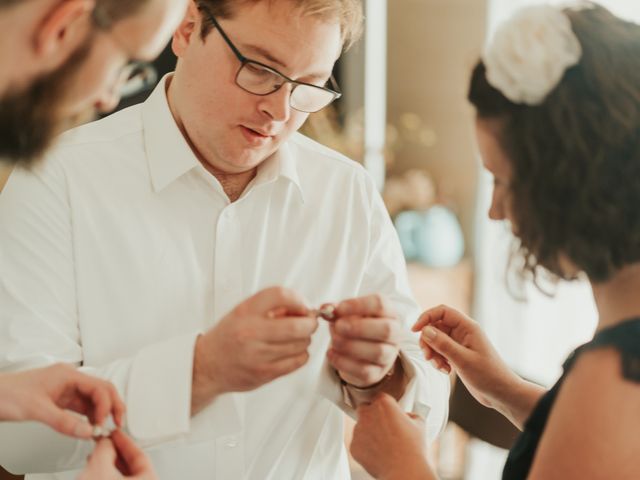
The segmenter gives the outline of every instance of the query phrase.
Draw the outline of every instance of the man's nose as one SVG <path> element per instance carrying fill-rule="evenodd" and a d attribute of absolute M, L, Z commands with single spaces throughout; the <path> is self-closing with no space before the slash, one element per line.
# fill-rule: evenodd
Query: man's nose
<path fill-rule="evenodd" d="M 287 122 L 291 115 L 290 98 L 292 89 L 290 84 L 285 84 L 278 90 L 272 94 L 261 97 L 260 106 L 260 110 L 268 115 L 273 120 L 279 122 Z"/>

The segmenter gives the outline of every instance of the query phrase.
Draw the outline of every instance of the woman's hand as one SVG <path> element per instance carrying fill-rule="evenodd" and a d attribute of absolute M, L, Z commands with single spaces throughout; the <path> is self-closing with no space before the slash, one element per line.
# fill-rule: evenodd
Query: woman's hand
<path fill-rule="evenodd" d="M 27 371 L 0 375 L 0 420 L 9 421 L 38 421 L 46 424 L 62 434 L 85 439 L 91 438 L 93 431 L 92 425 L 102 425 L 110 414 L 117 425 L 121 427 L 125 410 L 125 406 L 113 385 L 107 381 L 81 373 L 71 365 L 57 364 L 49 367 Z M 88 417 L 91 423 L 71 412 L 69 410 Z"/>
<path fill-rule="evenodd" d="M 361 405 L 358 409 L 358 421 L 354 430 L 352 443 L 350 449 L 353 456 L 371 475 L 378 479 L 391 480 L 399 479 L 406 480 L 429 480 L 435 478 L 428 465 L 426 458 L 425 429 L 424 420 L 414 415 L 405 413 L 399 406 L 394 398 L 386 394 L 379 394 L 371 404 Z"/>
<path fill-rule="evenodd" d="M 89 458 L 87 465 L 78 478 L 78 480 L 122 480 L 126 479 L 139 480 L 157 480 L 156 476 L 149 460 L 145 455 L 135 444 L 132 440 L 119 430 L 115 430 L 109 438 L 103 438 L 98 441 L 95 449 Z"/>
<path fill-rule="evenodd" d="M 414 332 L 422 330 L 420 344 L 425 354 L 425 358 L 433 363 L 436 368 L 448 373 L 453 368 L 475 399 L 483 405 L 498 410 L 517 426 L 521 428 L 544 391 L 541 387 L 525 381 L 515 374 L 500 357 L 476 321 L 445 305 L 425 311 L 413 327 Z"/>

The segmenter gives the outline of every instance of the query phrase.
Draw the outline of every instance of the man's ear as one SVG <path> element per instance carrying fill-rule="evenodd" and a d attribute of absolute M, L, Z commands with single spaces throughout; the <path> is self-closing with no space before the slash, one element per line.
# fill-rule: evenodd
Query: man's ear
<path fill-rule="evenodd" d="M 199 38 L 202 19 L 200 11 L 199 11 L 195 2 L 190 2 L 187 12 L 185 17 L 174 34 L 172 41 L 172 50 L 177 57 L 183 56 L 189 45 L 192 42 L 197 38 Z"/>
<path fill-rule="evenodd" d="M 39 25 L 34 38 L 34 53 L 43 68 L 47 70 L 54 69 L 60 65 L 72 55 L 86 39 L 89 31 L 94 27 L 91 17 L 95 4 L 95 0 L 66 0 L 55 5 L 43 19 Z"/>

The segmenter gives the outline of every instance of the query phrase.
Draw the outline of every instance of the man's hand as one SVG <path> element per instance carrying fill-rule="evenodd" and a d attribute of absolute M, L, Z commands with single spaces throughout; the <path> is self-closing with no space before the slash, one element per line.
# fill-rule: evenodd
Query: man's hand
<path fill-rule="evenodd" d="M 126 479 L 139 480 L 157 480 L 156 476 L 149 460 L 130 438 L 120 431 L 116 429 L 109 438 L 103 438 L 98 441 L 95 449 L 89 458 L 87 465 L 79 476 L 77 480 L 122 480 Z"/>
<path fill-rule="evenodd" d="M 365 297 L 343 301 L 336 308 L 337 319 L 330 327 L 332 342 L 327 355 L 331 365 L 336 369 L 343 380 L 352 385 L 361 388 L 369 387 L 381 381 L 394 365 L 398 357 L 399 349 L 398 344 L 402 326 L 400 321 L 388 306 L 383 298 L 379 294 Z"/>
<path fill-rule="evenodd" d="M 93 430 L 92 425 L 82 418 L 68 411 L 68 409 L 86 416 L 93 425 L 102 425 L 110 414 L 118 426 L 122 425 L 125 406 L 113 385 L 107 381 L 84 374 L 67 364 L 57 364 L 49 367 L 17 373 L 0 375 L 0 420 L 11 421 L 25 421 L 29 420 L 43 422 L 62 434 L 86 439 L 91 438 Z"/>
<path fill-rule="evenodd" d="M 302 299 L 292 291 L 277 287 L 263 290 L 237 306 L 213 328 L 197 340 L 195 352 L 192 403 L 192 413 L 196 413 L 218 395 L 229 392 L 250 391 L 298 369 L 307 363 L 309 357 L 308 348 L 311 342 L 311 337 L 318 327 L 318 319 L 309 315 L 309 311 Z"/>
<path fill-rule="evenodd" d="M 374 478 L 388 480 L 397 479 L 410 480 L 427 480 L 435 478 L 429 467 L 426 459 L 425 426 L 424 420 L 412 414 L 406 414 L 391 396 L 381 393 L 372 403 L 363 405 L 358 408 L 358 421 L 354 429 L 353 438 L 350 449 L 353 456 Z"/>

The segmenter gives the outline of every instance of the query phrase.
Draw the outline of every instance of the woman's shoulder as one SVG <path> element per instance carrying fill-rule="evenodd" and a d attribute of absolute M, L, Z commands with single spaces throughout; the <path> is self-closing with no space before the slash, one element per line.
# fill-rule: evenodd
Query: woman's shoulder
<path fill-rule="evenodd" d="M 583 357 L 593 358 L 610 357 L 613 362 L 617 359 L 619 364 L 619 373 L 623 379 L 633 382 L 640 383 L 640 318 L 634 318 L 623 321 L 597 332 L 592 340 L 575 351 L 565 364 L 565 370 L 570 370 L 578 358 Z M 616 365 L 610 365 L 614 370 Z M 592 359 L 591 363 L 598 363 Z M 593 367 L 598 368 L 595 364 Z"/>
<path fill-rule="evenodd" d="M 597 334 L 593 341 L 578 349 L 559 389 L 537 452 L 531 472 L 531 478 L 538 479 L 564 478 L 568 479 L 581 478 L 640 478 L 640 444 L 637 440 L 637 427 L 640 423 L 640 383 L 637 366 L 628 370 L 629 362 L 637 364 L 640 357 L 640 321 L 633 324 L 616 326 L 614 330 L 605 330 Z M 625 339 L 623 333 L 629 335 Z"/>

